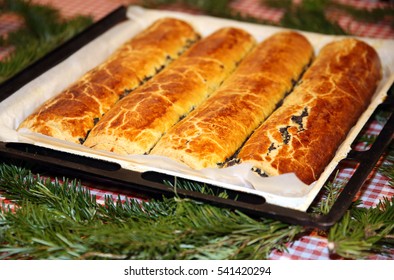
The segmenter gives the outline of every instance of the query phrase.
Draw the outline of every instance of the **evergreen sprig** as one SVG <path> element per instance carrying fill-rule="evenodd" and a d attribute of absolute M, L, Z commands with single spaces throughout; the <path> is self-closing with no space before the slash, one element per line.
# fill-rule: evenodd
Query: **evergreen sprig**
<path fill-rule="evenodd" d="M 218 1 L 202 0 L 197 1 L 189 0 L 150 0 L 146 1 L 141 1 L 141 5 L 151 8 L 160 8 L 169 4 L 180 4 L 188 6 L 213 16 L 232 19 L 273 25 L 277 25 L 283 27 L 327 34 L 344 35 L 348 33 L 338 24 L 326 16 L 329 9 L 334 10 L 340 10 L 350 15 L 357 20 L 372 22 L 379 22 L 383 20 L 389 25 L 394 26 L 394 19 L 393 15 L 394 9 L 390 7 L 370 9 L 362 9 L 330 0 L 324 0 L 320 1 L 312 0 L 302 0 L 299 4 L 295 5 L 292 0 L 260 0 L 263 5 L 283 10 L 283 16 L 279 23 L 252 17 L 238 12 L 231 9 L 231 0 L 216 0 Z"/>
<path fill-rule="evenodd" d="M 379 166 L 378 170 L 382 175 L 386 176 L 389 180 L 389 185 L 394 188 L 394 142 L 393 140 L 387 152 L 387 154 L 385 158 L 385 161 Z"/>
<path fill-rule="evenodd" d="M 328 237 L 328 247 L 331 253 L 338 255 L 344 258 L 367 258 L 374 252 L 379 252 L 379 254 L 393 254 L 394 246 L 394 196 L 390 199 L 386 198 L 379 202 L 377 206 L 372 208 L 352 207 L 344 216 L 341 221 L 331 228 Z"/>
<path fill-rule="evenodd" d="M 79 183 L 65 179 L 53 181 L 40 176 L 33 175 L 29 170 L 12 165 L 2 164 L 0 168 L 0 190 L 6 198 L 16 205 L 13 210 L 3 207 L 0 218 L 0 257 L 6 259 L 170 259 L 266 259 L 273 249 L 284 250 L 287 243 L 295 240 L 296 236 L 305 230 L 299 226 L 291 226 L 274 220 L 257 220 L 239 212 L 217 207 L 178 197 L 146 202 L 127 199 L 122 203 L 119 197 L 117 200 L 107 196 L 103 205 L 96 202 L 95 197 Z M 183 187 L 181 181 L 177 187 Z"/>
<path fill-rule="evenodd" d="M 233 0 L 218 0 L 214 1 L 208 0 L 201 0 L 197 1 L 193 0 L 147 0 L 145 1 L 140 1 L 140 4 L 144 7 L 153 9 L 157 9 L 166 8 L 167 5 L 176 4 L 183 5 L 202 12 L 203 13 L 212 16 L 237 20 L 248 22 L 264 24 L 273 24 L 271 21 L 253 17 L 239 12 L 232 9 L 230 4 Z"/>
<path fill-rule="evenodd" d="M 58 10 L 50 7 L 34 4 L 30 1 L 18 0 L 0 0 L 0 13 L 14 13 L 18 15 L 22 18 L 24 23 L 22 27 L 14 32 L 10 32 L 7 36 L 0 38 L 0 46 L 7 47 L 11 46 L 14 48 L 11 54 L 4 59 L 0 61 L 0 84 L 46 54 L 56 47 L 84 29 L 93 22 L 90 17 L 78 16 L 68 20 L 62 19 Z"/>
<path fill-rule="evenodd" d="M 344 35 L 348 32 L 327 17 L 327 11 L 332 10 L 340 10 L 351 16 L 356 20 L 374 23 L 383 21 L 387 24 L 394 26 L 394 8 L 390 7 L 369 9 L 364 9 L 341 3 L 331 0 L 323 0 L 319 1 L 313 0 L 304 0 L 295 5 L 292 0 L 261 0 L 262 4 L 281 9 L 284 11 L 284 15 L 280 22 L 281 26 L 290 28 L 327 34 Z"/>
<path fill-rule="evenodd" d="M 347 33 L 336 23 L 328 19 L 326 15 L 327 7 L 329 0 L 318 1 L 312 0 L 304 0 L 298 5 L 293 5 L 291 0 L 279 1 L 271 0 L 267 0 L 262 2 L 273 7 L 280 8 L 284 10 L 284 14 L 280 22 L 280 26 L 291 28 L 307 31 L 328 34 L 343 35 Z"/>
<path fill-rule="evenodd" d="M 371 9 L 366 9 L 356 8 L 349 5 L 343 4 L 336 1 L 330 1 L 327 8 L 331 8 L 343 11 L 345 13 L 351 15 L 355 19 L 364 22 L 375 23 L 380 22 L 384 22 L 394 28 L 394 6 L 382 7 L 378 7 Z"/>
<path fill-rule="evenodd" d="M 323 186 L 323 190 L 321 191 L 321 195 L 318 199 L 316 206 L 313 206 L 312 211 L 314 213 L 325 215 L 329 213 L 333 205 L 340 194 L 345 184 L 344 182 L 339 182 L 336 178 L 338 177 L 336 176 L 333 180 L 329 181 Z M 337 174 L 335 174 L 338 175 L 338 171 Z"/>
<path fill-rule="evenodd" d="M 2 163 L 0 167 L 0 190 L 6 198 L 16 205 L 14 209 L 9 209 L 4 205 L 0 214 L 0 258 L 7 259 L 266 259 L 274 249 L 285 250 L 287 243 L 297 241 L 297 237 L 308 232 L 305 228 L 267 219 L 254 219 L 240 212 L 201 203 L 193 200 L 177 198 L 144 201 L 106 197 L 104 204 L 97 203 L 95 197 L 77 181 L 61 180 L 52 180 L 32 174 L 28 169 Z M 337 224 L 326 233 L 329 237 L 329 248 L 333 254 L 346 258 L 365 258 L 374 253 L 383 254 L 392 252 L 394 208 L 392 200 L 385 199 L 375 208 L 359 208 L 356 203 Z M 205 185 L 180 180 L 176 187 L 211 192 Z"/>

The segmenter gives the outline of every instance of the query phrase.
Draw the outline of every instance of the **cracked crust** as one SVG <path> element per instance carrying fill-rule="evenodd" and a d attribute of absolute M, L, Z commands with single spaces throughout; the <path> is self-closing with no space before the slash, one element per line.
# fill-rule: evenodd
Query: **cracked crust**
<path fill-rule="evenodd" d="M 222 166 L 237 150 L 258 125 L 268 117 L 288 92 L 292 89 L 293 85 L 299 78 L 309 64 L 313 57 L 313 48 L 306 38 L 297 32 L 280 32 L 270 37 L 258 45 L 241 63 L 236 70 L 215 93 L 198 108 L 167 132 L 152 150 L 151 154 L 163 155 L 184 163 L 196 169 Z"/>
<path fill-rule="evenodd" d="M 310 184 L 317 179 L 334 156 L 337 149 L 359 117 L 367 107 L 381 77 L 381 63 L 375 50 L 364 42 L 354 39 L 346 39 L 327 44 L 321 51 L 314 62 L 304 75 L 300 83 L 286 99 L 281 107 L 276 111 L 257 129 L 239 152 L 238 156 L 239 162 L 252 162 L 256 168 L 270 176 L 293 172 L 306 184 Z"/>
<path fill-rule="evenodd" d="M 165 18 L 155 22 L 149 27 L 122 45 L 104 62 L 88 72 L 58 95 L 45 103 L 35 112 L 20 124 L 19 128 L 27 128 L 35 132 L 77 143 L 83 143 L 88 133 L 103 115 L 120 99 L 148 80 L 178 56 L 200 37 L 188 23 L 177 19 Z"/>
<path fill-rule="evenodd" d="M 167 68 L 131 94 L 121 100 L 106 114 L 92 130 L 84 144 L 94 149 L 105 150 L 121 154 L 147 154 L 166 131 L 192 110 L 199 105 L 233 72 L 237 65 L 251 49 L 255 44 L 254 38 L 246 31 L 236 28 L 222 28 L 197 43 L 193 47 L 180 57 Z"/>

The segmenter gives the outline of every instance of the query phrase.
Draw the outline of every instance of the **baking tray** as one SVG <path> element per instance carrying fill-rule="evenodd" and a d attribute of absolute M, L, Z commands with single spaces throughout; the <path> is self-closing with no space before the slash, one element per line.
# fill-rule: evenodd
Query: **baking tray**
<path fill-rule="evenodd" d="M 240 210 L 248 214 L 275 219 L 293 224 L 297 224 L 309 227 L 325 229 L 333 225 L 343 214 L 352 202 L 356 193 L 361 187 L 385 150 L 393 137 L 394 125 L 394 116 L 391 115 L 371 148 L 363 152 L 352 150 L 338 163 L 350 161 L 357 164 L 356 170 L 346 185 L 330 211 L 327 215 L 318 215 L 269 203 L 265 197 L 248 192 L 226 189 L 229 198 L 224 198 L 209 194 L 176 188 L 176 191 L 163 181 L 175 182 L 175 176 L 153 171 L 138 172 L 126 169 L 116 162 L 83 156 L 76 154 L 27 143 L 9 142 L 0 142 L 0 156 L 3 161 L 18 160 L 32 164 L 38 171 L 43 170 L 50 172 L 79 178 L 83 180 L 90 181 L 109 190 L 113 190 L 125 193 L 129 192 L 147 195 L 153 197 L 172 196 L 176 195 L 195 199 L 216 205 Z M 0 86 L 0 102 L 10 96 L 17 90 L 27 83 L 53 67 L 118 23 L 127 20 L 127 11 L 126 7 L 121 7 L 79 35 L 75 37 Z M 393 109 L 393 100 L 392 89 L 390 94 L 373 110 L 377 112 L 383 110 L 391 113 Z M 224 190 L 214 184 L 210 186 L 217 193 Z"/>

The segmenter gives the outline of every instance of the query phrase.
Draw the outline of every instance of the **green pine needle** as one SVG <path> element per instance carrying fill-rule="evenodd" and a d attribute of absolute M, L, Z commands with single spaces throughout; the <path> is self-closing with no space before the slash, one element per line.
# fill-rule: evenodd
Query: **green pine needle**
<path fill-rule="evenodd" d="M 285 12 L 283 17 L 281 20 L 281 25 L 285 27 L 289 27 L 301 30 L 326 34 L 345 35 L 346 33 L 338 24 L 327 19 L 325 12 L 326 10 L 326 6 L 329 1 L 325 1 L 303 0 L 301 4 L 293 7 Z"/>
<path fill-rule="evenodd" d="M 0 12 L 4 12 L 15 13 L 21 16 L 24 21 L 24 26 L 18 30 L 7 34 L 7 37 L 0 39 L 0 46 L 6 47 L 9 46 L 15 47 L 13 51 L 7 58 L 0 61 L 0 84 L 46 54 L 56 47 L 84 29 L 93 22 L 90 17 L 79 16 L 66 21 L 61 19 L 59 12 L 51 7 L 33 4 L 29 1 L 17 0 L 2 0 L 0 3 Z"/>
<path fill-rule="evenodd" d="M 188 199 L 174 198 L 143 202 L 127 199 L 123 202 L 107 197 L 103 206 L 96 202 L 94 197 L 76 181 L 53 181 L 34 175 L 27 170 L 16 166 L 3 164 L 0 168 L 0 190 L 6 198 L 16 204 L 14 211 L 3 207 L 0 218 L 0 257 L 4 259 L 154 259 L 266 259 L 273 249 L 285 250 L 287 243 L 295 240 L 298 235 L 305 230 L 299 226 L 291 226 L 277 221 L 253 219 L 240 212 L 205 204 Z M 188 187 L 188 183 L 178 182 L 178 187 Z"/>
<path fill-rule="evenodd" d="M 165 7 L 170 4 L 179 4 L 184 5 L 200 11 L 208 15 L 223 18 L 238 20 L 248 22 L 264 24 L 274 24 L 270 21 L 261 19 L 246 15 L 234 10 L 230 6 L 232 0 L 217 0 L 213 1 L 209 0 L 201 0 L 197 1 L 193 0 L 148 0 L 146 1 L 142 1 L 141 5 L 147 8 L 154 9 L 160 9 Z"/>
<path fill-rule="evenodd" d="M 317 0 L 303 0 L 299 5 L 294 5 L 292 0 L 261 0 L 261 4 L 267 6 L 283 10 L 283 16 L 279 23 L 264 20 L 245 15 L 231 9 L 230 4 L 232 0 L 217 0 L 219 1 L 203 0 L 196 1 L 190 0 L 149 0 L 142 3 L 145 7 L 152 8 L 159 8 L 164 7 L 169 4 L 181 4 L 201 11 L 207 14 L 214 16 L 250 22 L 254 22 L 273 25 L 278 25 L 282 27 L 326 34 L 344 35 L 348 33 L 335 22 L 327 18 L 326 11 L 329 9 L 341 10 L 349 14 L 355 19 L 375 23 L 383 20 L 388 24 L 394 26 L 394 20 L 393 16 L 394 9 L 390 7 L 385 8 L 367 9 L 361 9 L 329 0 L 315 1 Z"/>
<path fill-rule="evenodd" d="M 327 18 L 326 12 L 329 10 L 337 10 L 342 11 L 351 16 L 356 20 L 367 22 L 375 23 L 384 21 L 387 24 L 394 26 L 394 16 L 393 18 L 394 9 L 390 7 L 370 9 L 362 9 L 354 7 L 350 5 L 342 4 L 332 0 L 303 0 L 298 5 L 294 5 L 292 0 L 261 0 L 262 4 L 267 5 L 274 8 L 278 8 L 284 10 L 284 15 L 280 22 L 280 26 L 296 29 L 327 34 L 344 35 L 348 32 L 344 30 L 336 23 Z"/>
<path fill-rule="evenodd" d="M 311 212 L 319 214 L 323 215 L 327 215 L 330 211 L 333 205 L 340 194 L 343 188 L 346 184 L 345 182 L 340 182 L 336 179 L 338 174 L 338 170 L 337 173 L 335 177 L 332 181 L 328 182 L 324 186 L 318 201 L 317 202 L 315 207 L 314 205 Z"/>
<path fill-rule="evenodd" d="M 383 162 L 378 168 L 378 170 L 382 175 L 386 176 L 389 180 L 389 185 L 394 188 L 394 141 L 392 141 L 392 142 L 388 149 L 387 154 L 384 161 Z"/>
<path fill-rule="evenodd" d="M 359 259 L 366 258 L 374 252 L 381 254 L 392 254 L 394 249 L 394 196 L 391 199 L 385 198 L 375 207 L 370 209 L 358 207 L 351 208 L 345 215 L 340 222 L 335 225 L 330 229 L 328 237 L 328 247 L 331 253 L 335 255 L 339 255 L 344 258 L 355 258 Z"/>

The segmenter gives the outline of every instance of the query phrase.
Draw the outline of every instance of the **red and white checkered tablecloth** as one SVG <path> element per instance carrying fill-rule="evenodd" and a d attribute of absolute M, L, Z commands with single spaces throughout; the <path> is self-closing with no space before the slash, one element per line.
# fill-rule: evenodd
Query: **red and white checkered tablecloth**
<path fill-rule="evenodd" d="M 32 2 L 48 5 L 52 5 L 60 10 L 62 15 L 66 17 L 71 17 L 77 15 L 91 15 L 96 22 L 121 5 L 135 4 L 139 1 L 127 0 L 87 0 L 83 1 L 75 0 L 33 0 Z M 269 258 L 275 260 L 280 259 L 309 260 L 330 260 L 327 244 L 327 238 L 323 236 L 319 236 L 315 231 L 309 235 L 304 236 L 293 243 L 288 245 L 286 252 L 273 251 Z M 360 36 L 388 39 L 394 39 L 394 28 L 383 21 L 375 23 L 365 23 L 356 21 L 350 16 L 341 11 L 328 11 L 328 16 L 339 23 L 345 29 L 352 34 Z M 392 197 L 394 194 L 394 189 L 389 186 L 387 178 L 374 171 L 360 191 L 359 196 L 362 202 L 361 206 L 366 207 L 370 207 L 374 206 L 384 197 Z M 231 2 L 231 7 L 242 14 L 278 23 L 283 15 L 284 11 L 280 9 L 276 9 L 263 6 L 262 1 L 256 0 L 236 0 Z M 13 15 L 0 15 L 0 36 L 4 36 L 9 32 L 18 28 L 23 24 L 21 20 Z M 96 196 L 98 202 L 104 203 L 105 196 L 111 196 L 115 199 L 119 197 L 118 193 L 97 188 L 94 186 L 85 186 L 90 189 L 91 193 Z M 357 7 L 366 8 L 384 7 L 389 4 L 376 3 L 377 1 L 338 0 L 339 2 L 350 3 Z M 350 178 L 354 171 L 352 167 L 341 169 L 337 177 L 338 181 L 345 181 Z M 370 124 L 365 132 L 367 135 L 377 135 L 382 128 L 380 124 L 375 121 Z M 199 13 L 199 11 L 178 5 L 170 5 L 162 8 L 172 10 L 181 11 L 189 13 Z M 384 257 L 376 255 L 369 257 L 372 259 L 394 259 L 394 252 L 393 255 Z M 8 54 L 13 49 L 0 49 L 0 59 Z M 5 199 L 0 196 L 0 204 Z M 120 194 L 121 200 L 127 197 Z M 361 145 L 355 149 L 362 149 Z"/>

